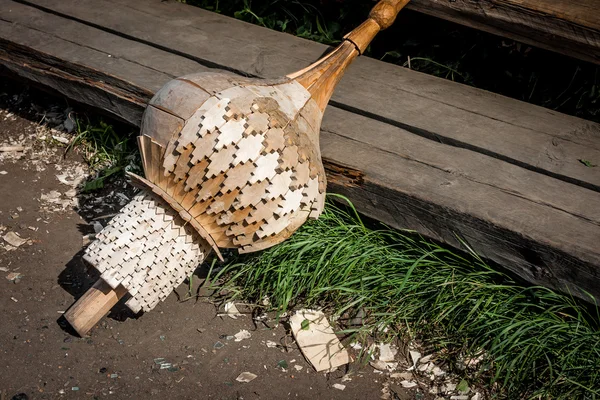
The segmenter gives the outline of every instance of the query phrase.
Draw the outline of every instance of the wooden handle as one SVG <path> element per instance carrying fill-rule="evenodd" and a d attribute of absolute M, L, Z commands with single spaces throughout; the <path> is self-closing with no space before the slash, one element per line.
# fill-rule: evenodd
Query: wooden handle
<path fill-rule="evenodd" d="M 293 79 L 304 87 L 311 93 L 311 97 L 315 100 L 321 111 L 324 110 L 337 84 L 346 69 L 355 58 L 364 52 L 369 44 L 380 30 L 387 28 L 393 23 L 400 10 L 407 4 L 410 0 L 381 0 L 372 10 L 367 20 L 362 24 L 344 37 L 344 41 L 334 50 L 326 56 L 304 69 L 288 75 L 288 78 Z"/>
<path fill-rule="evenodd" d="M 374 20 L 380 27 L 380 29 L 385 29 L 393 24 L 399 12 L 410 0 L 380 0 L 374 7 L 369 14 L 369 18 Z"/>
<path fill-rule="evenodd" d="M 85 336 L 91 328 L 97 324 L 123 296 L 127 293 L 126 289 L 120 286 L 113 290 L 104 280 L 99 279 L 76 303 L 72 305 L 64 315 L 65 318 L 80 336 Z"/>
<path fill-rule="evenodd" d="M 361 25 L 345 36 L 345 39 L 354 43 L 360 54 L 362 54 L 379 31 L 387 28 L 392 25 L 401 9 L 410 1 L 408 0 L 380 0 L 374 7 L 369 14 L 369 18 Z"/>

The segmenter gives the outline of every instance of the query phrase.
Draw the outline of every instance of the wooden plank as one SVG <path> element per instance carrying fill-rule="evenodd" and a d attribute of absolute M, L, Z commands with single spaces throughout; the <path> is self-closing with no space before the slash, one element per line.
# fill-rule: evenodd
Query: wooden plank
<path fill-rule="evenodd" d="M 487 0 L 473 1 L 467 0 L 449 1 L 427 0 L 412 0 L 408 8 L 427 14 L 532 45 L 595 63 L 600 63 L 600 10 L 597 0 L 559 0 L 555 1 L 541 0 Z"/>
<path fill-rule="evenodd" d="M 582 164 L 579 159 L 600 160 L 600 125 L 504 97 L 367 58 L 361 58 L 354 63 L 334 94 L 331 105 L 363 114 L 398 126 L 420 135 L 457 147 L 468 148 L 517 165 L 595 190 L 600 190 L 600 173 Z M 29 0 L 37 5 L 119 34 L 127 37 L 211 66 L 218 66 L 247 74 L 274 77 L 289 73 L 312 62 L 327 50 L 326 46 L 272 31 L 197 8 L 154 0 L 142 0 L 135 2 L 124 0 Z"/>
<path fill-rule="evenodd" d="M 523 197 L 519 190 L 507 190 L 503 183 L 497 184 L 478 178 L 477 162 L 464 154 L 448 154 L 447 163 L 434 164 L 426 152 L 432 151 L 439 157 L 440 150 L 428 149 L 424 152 L 411 146 L 413 153 L 409 156 L 388 149 L 370 146 L 332 131 L 323 133 L 321 137 L 322 152 L 328 174 L 328 190 L 346 195 L 361 212 L 394 227 L 409 227 L 428 237 L 433 238 L 460 248 L 458 238 L 462 238 L 481 256 L 495 261 L 532 283 L 563 290 L 589 300 L 585 292 L 592 293 L 598 300 L 600 293 L 600 256 L 598 252 L 599 224 L 596 216 L 593 220 L 535 199 L 531 196 Z M 369 125 L 383 135 L 391 135 L 391 141 L 405 139 L 400 130 L 378 122 L 368 121 Z M 543 190 L 570 190 L 575 185 L 555 182 L 540 182 L 539 187 L 547 186 Z M 352 131 L 361 121 L 355 114 L 345 113 L 345 121 L 335 118 Z M 578 204 L 583 207 L 600 203 L 600 195 L 589 191 L 588 196 Z M 536 176 L 529 176 L 522 188 L 532 179 L 538 184 Z M 498 166 L 492 164 L 487 173 L 491 175 Z M 460 165 L 461 173 L 454 171 L 455 165 Z M 512 171 L 506 171 L 505 178 L 510 178 Z M 518 187 L 518 178 L 511 182 Z"/>
<path fill-rule="evenodd" d="M 600 210 L 592 205 L 600 202 L 598 192 L 513 164 L 487 154 L 430 140 L 400 127 L 393 121 L 370 118 L 362 110 L 354 112 L 331 106 L 326 113 L 321 137 L 323 153 L 331 191 L 347 194 L 361 211 L 395 227 L 415 229 L 423 234 L 457 246 L 455 234 L 465 237 L 477 252 L 504 265 L 532 282 L 571 291 L 581 297 L 586 290 L 600 298 L 599 277 L 600 265 L 597 244 L 600 233 Z M 111 75 L 102 76 L 101 60 L 94 57 L 82 58 L 76 46 L 89 50 L 88 43 L 83 39 L 69 51 L 65 51 L 65 39 L 56 36 L 51 26 L 69 23 L 79 24 L 81 31 L 94 35 L 98 29 L 49 14 L 46 18 L 56 18 L 43 29 L 44 42 L 23 25 L 0 21 L 0 63 L 14 72 L 55 88 L 76 99 L 101 108 L 139 125 L 141 112 L 154 90 L 145 86 L 159 87 L 164 83 L 149 83 L 146 75 L 137 76 L 125 63 Z M 533 125 L 540 109 L 557 125 L 563 119 L 581 124 L 586 122 L 502 98 L 499 104 L 509 104 L 502 112 L 520 108 L 531 117 L 509 122 Z M 164 53 L 178 56 L 149 45 L 120 37 L 122 46 L 145 46 L 139 50 L 150 59 Z M 435 97 L 438 80 L 414 73 L 428 97 Z M 485 111 L 485 101 L 494 106 L 498 98 L 488 93 L 475 91 L 480 101 L 465 99 L 465 107 L 471 102 Z M 152 69 L 152 62 L 142 57 L 135 60 L 138 66 Z M 111 101 L 102 101 L 101 93 L 112 93 Z M 100 41 L 94 51 L 102 53 L 106 51 Z M 461 85 L 451 84 L 457 91 L 464 90 Z M 595 143 L 589 138 L 574 137 L 579 140 Z M 429 116 L 425 111 L 421 117 L 426 120 Z M 539 121 L 542 128 L 549 121 Z M 534 128 L 524 129 L 525 135 Z M 157 74 L 157 81 L 165 77 Z"/>
<path fill-rule="evenodd" d="M 199 63 L 88 26 L 40 11 L 32 7 L 13 2 L 0 2 L 0 15 L 4 16 L 0 22 L 0 48 L 11 57 L 5 57 L 4 67 L 23 77 L 60 92 L 85 104 L 94 104 L 98 107 L 108 111 L 115 117 L 136 124 L 140 117 L 139 108 L 129 107 L 132 102 L 146 105 L 146 99 L 172 78 L 192 72 L 199 72 L 209 70 Z M 74 93 L 73 79 L 83 79 L 88 87 L 84 92 Z M 27 71 L 41 68 L 47 69 L 46 74 L 34 74 Z M 129 101 L 121 102 L 116 99 L 123 96 L 129 96 Z M 34 48 L 37 59 L 31 57 L 30 48 Z M 130 85 L 129 81 L 134 81 L 140 86 Z M 119 111 L 117 104 L 126 108 Z M 45 49 L 52 49 L 51 55 Z M 119 75 L 118 80 L 112 77 Z M 140 87 L 145 88 L 138 92 Z M 80 68 L 85 64 L 86 68 Z"/>

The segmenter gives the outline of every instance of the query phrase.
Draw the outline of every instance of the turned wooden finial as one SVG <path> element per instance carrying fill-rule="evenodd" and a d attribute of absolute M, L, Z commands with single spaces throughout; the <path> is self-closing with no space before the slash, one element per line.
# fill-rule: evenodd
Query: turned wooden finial
<path fill-rule="evenodd" d="M 324 110 L 338 82 L 349 65 L 356 57 L 364 53 L 370 43 L 380 30 L 388 28 L 394 21 L 400 11 L 410 0 L 380 0 L 371 11 L 368 19 L 344 37 L 344 41 L 335 49 L 325 57 L 314 63 L 308 67 L 287 76 L 299 83 L 309 91 L 321 110 Z"/>
<path fill-rule="evenodd" d="M 362 54 L 379 31 L 387 28 L 393 24 L 399 12 L 410 0 L 381 0 L 372 9 L 367 20 L 357 28 L 344 37 L 353 43 L 354 43 L 361 55 Z"/>
<path fill-rule="evenodd" d="M 399 12 L 410 0 L 382 0 L 374 6 L 369 15 L 370 19 L 373 19 L 380 27 L 380 29 L 386 29 L 391 26 L 394 22 Z"/>

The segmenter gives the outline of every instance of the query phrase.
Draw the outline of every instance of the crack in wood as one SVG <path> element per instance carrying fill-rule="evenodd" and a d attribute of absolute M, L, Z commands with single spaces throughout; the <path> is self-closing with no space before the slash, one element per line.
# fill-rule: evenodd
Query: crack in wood
<path fill-rule="evenodd" d="M 335 161 L 324 158 L 323 161 L 324 168 L 327 176 L 328 183 L 350 187 L 359 187 L 363 185 L 365 174 L 359 170 L 342 164 Z"/>

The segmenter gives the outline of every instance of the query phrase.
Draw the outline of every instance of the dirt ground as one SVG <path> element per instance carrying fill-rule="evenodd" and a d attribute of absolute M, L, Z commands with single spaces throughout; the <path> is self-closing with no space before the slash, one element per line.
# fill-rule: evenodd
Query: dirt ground
<path fill-rule="evenodd" d="M 88 270 L 81 259 L 85 236 L 94 233 L 95 218 L 112 213 L 126 202 L 132 190 L 121 186 L 104 188 L 100 202 L 96 195 L 84 196 L 76 190 L 77 184 L 87 173 L 87 168 L 75 152 L 64 157 L 65 139 L 72 138 L 60 129 L 52 130 L 39 124 L 64 118 L 64 104 L 55 107 L 50 104 L 61 100 L 50 98 L 41 106 L 33 104 L 22 88 L 0 87 L 0 160 L 0 238 L 11 232 L 28 241 L 17 248 L 0 239 L 0 399 L 111 398 L 252 399 L 377 399 L 387 392 L 386 398 L 397 399 L 434 398 L 424 390 L 400 388 L 397 382 L 390 384 L 386 375 L 358 363 L 331 373 L 316 373 L 303 357 L 283 324 L 255 324 L 249 315 L 235 319 L 218 316 L 216 307 L 208 300 L 180 302 L 178 294 L 184 297 L 188 290 L 185 284 L 152 312 L 136 317 L 122 307 L 108 316 L 84 339 L 72 334 L 61 315 L 96 279 L 94 272 Z M 236 377 L 246 370 L 259 376 L 249 383 L 236 382 Z M 251 333 L 251 338 L 237 342 L 228 338 L 244 328 Z M 25 146 L 26 151 L 7 151 L 6 146 Z M 333 384 L 345 384 L 345 390 L 336 389 Z M 267 347 L 267 341 L 277 342 L 277 347 Z M 196 287 L 203 279 L 194 279 Z"/>

